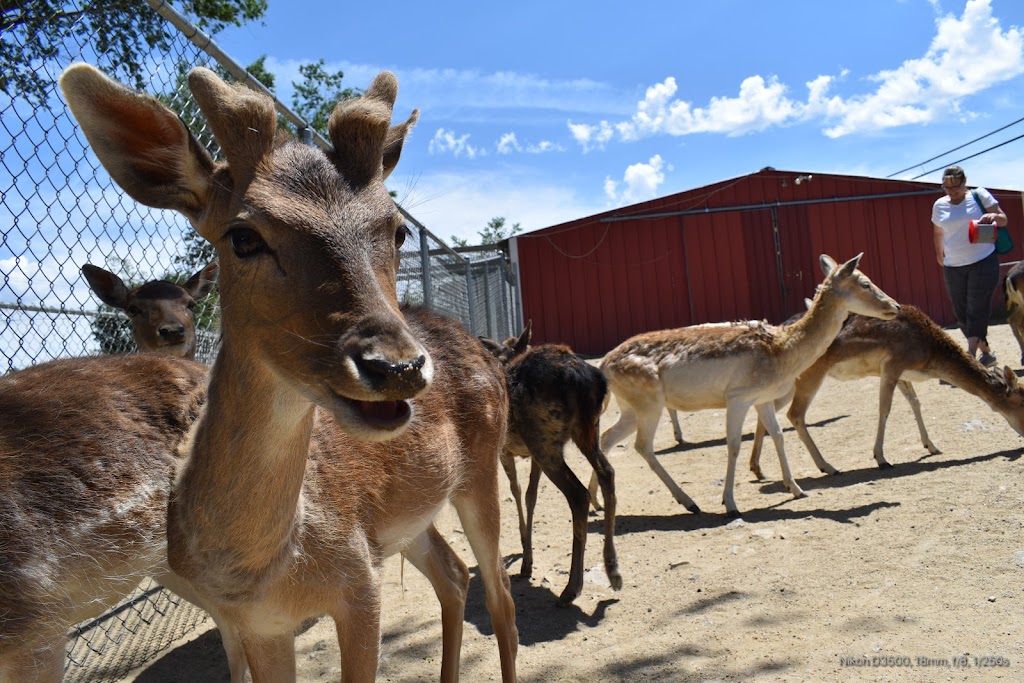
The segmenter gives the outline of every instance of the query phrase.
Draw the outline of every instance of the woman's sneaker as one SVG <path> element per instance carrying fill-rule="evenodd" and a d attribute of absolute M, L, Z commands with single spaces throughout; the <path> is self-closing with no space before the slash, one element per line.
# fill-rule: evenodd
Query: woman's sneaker
<path fill-rule="evenodd" d="M 995 354 L 990 352 L 982 352 L 978 359 L 981 364 L 986 367 L 991 367 L 995 365 L 997 361 Z"/>

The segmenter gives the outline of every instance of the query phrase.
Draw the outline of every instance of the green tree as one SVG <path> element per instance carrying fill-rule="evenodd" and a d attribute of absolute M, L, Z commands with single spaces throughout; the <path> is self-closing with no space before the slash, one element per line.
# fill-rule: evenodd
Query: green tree
<path fill-rule="evenodd" d="M 177 31 L 160 15 L 134 0 L 3 0 L 0 7 L 0 90 L 12 97 L 23 97 L 37 105 L 44 103 L 52 85 L 40 63 L 51 60 L 69 61 L 76 53 L 69 52 L 65 43 L 70 39 L 82 44 L 88 43 L 107 60 L 106 66 L 140 89 L 145 87 L 143 64 L 150 52 L 168 50 Z M 215 34 L 231 25 L 240 26 L 262 18 L 267 8 L 266 0 L 182 0 L 178 8 L 207 33 Z"/>
<path fill-rule="evenodd" d="M 344 73 L 340 70 L 332 74 L 325 67 L 325 60 L 321 58 L 318 62 L 300 65 L 299 70 L 304 79 L 301 83 L 292 83 L 295 89 L 293 94 L 292 101 L 294 111 L 314 129 L 322 134 L 326 132 L 330 115 L 339 101 L 356 97 L 362 93 L 361 89 L 342 87 Z"/>
<path fill-rule="evenodd" d="M 520 224 L 516 223 L 506 228 L 506 219 L 503 217 L 494 217 L 488 223 L 486 227 L 482 230 L 478 231 L 478 235 L 480 239 L 479 245 L 495 244 L 515 235 L 522 231 Z M 465 247 L 470 246 L 467 239 L 452 236 L 451 241 L 457 247 Z"/>

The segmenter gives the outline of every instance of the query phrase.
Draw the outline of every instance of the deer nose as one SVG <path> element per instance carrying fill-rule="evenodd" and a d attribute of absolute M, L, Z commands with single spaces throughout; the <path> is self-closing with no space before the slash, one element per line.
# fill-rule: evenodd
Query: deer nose
<path fill-rule="evenodd" d="M 425 355 L 421 354 L 415 358 L 410 360 L 394 361 L 378 357 L 371 357 L 361 356 L 354 359 L 361 373 L 377 390 L 389 395 L 400 395 L 409 396 L 417 393 L 426 387 L 428 380 L 421 371 L 425 365 L 427 360 Z"/>
<path fill-rule="evenodd" d="M 179 341 L 184 338 L 185 332 L 185 326 L 181 324 L 167 324 L 159 327 L 158 332 L 161 339 L 165 341 Z"/>

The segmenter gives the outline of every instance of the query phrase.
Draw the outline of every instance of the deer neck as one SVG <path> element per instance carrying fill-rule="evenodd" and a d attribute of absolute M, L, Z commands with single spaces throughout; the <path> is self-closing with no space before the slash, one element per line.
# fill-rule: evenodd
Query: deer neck
<path fill-rule="evenodd" d="M 1001 408 L 1004 403 L 1004 392 L 989 380 L 988 372 L 984 370 L 971 358 L 957 347 L 954 353 L 938 354 L 933 354 L 930 363 L 929 374 L 938 379 L 943 380 L 981 399 L 994 408 Z"/>
<path fill-rule="evenodd" d="M 800 374 L 812 365 L 822 356 L 838 335 L 849 313 L 849 309 L 825 289 L 816 296 L 806 314 L 795 323 L 784 329 L 781 353 L 783 364 Z"/>
<path fill-rule="evenodd" d="M 226 596 L 244 596 L 289 563 L 301 532 L 302 510 L 301 492 L 314 417 L 315 405 L 265 368 L 252 355 L 231 353 L 227 336 L 211 374 L 206 409 L 185 446 L 189 456 L 176 481 L 169 512 L 169 543 L 173 568 L 181 574 Z"/>

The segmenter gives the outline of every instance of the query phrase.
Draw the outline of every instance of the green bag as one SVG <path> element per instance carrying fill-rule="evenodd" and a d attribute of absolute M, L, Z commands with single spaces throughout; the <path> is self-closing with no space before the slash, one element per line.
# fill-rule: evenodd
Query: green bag
<path fill-rule="evenodd" d="M 1001 255 L 1009 252 L 1013 249 L 1014 245 L 1012 238 L 1006 226 L 998 226 L 995 247 L 996 252 Z M 975 190 L 970 190 L 973 196 L 976 204 L 984 210 L 986 209 Z"/>

